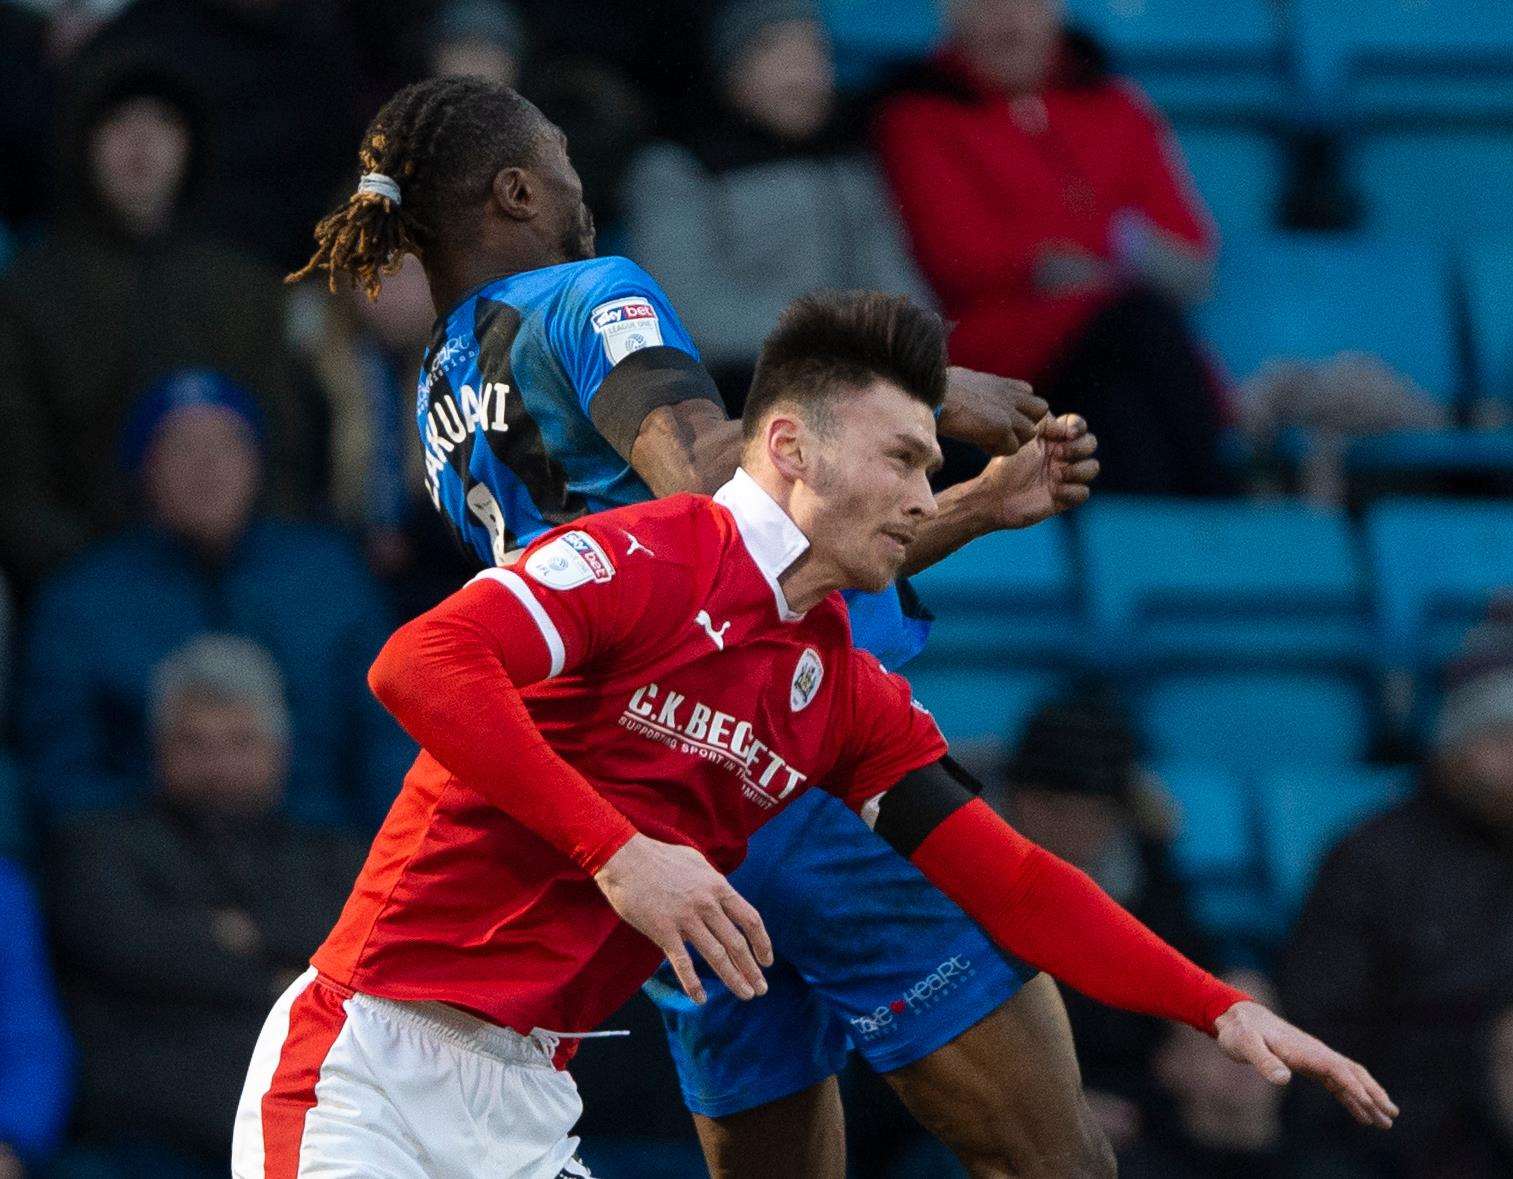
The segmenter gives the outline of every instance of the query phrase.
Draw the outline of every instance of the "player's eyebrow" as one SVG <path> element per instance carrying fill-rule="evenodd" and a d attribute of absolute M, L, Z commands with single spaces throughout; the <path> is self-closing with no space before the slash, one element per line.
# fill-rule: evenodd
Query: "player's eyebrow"
<path fill-rule="evenodd" d="M 927 474 L 932 476 L 940 470 L 943 465 L 943 457 L 938 444 L 932 441 L 927 443 L 918 435 L 898 431 L 895 435 L 895 440 L 909 450 L 915 461 L 924 460 Z"/>

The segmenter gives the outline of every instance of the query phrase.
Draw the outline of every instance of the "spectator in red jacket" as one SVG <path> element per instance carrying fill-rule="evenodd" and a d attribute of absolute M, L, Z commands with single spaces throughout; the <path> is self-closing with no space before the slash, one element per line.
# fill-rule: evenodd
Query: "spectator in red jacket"
<path fill-rule="evenodd" d="M 1100 49 L 1063 28 L 1060 0 L 961 0 L 951 7 L 951 33 L 943 53 L 900 84 L 880 106 L 876 127 L 878 148 L 906 222 L 916 257 L 957 328 L 951 343 L 954 363 L 1033 380 L 1059 410 L 1076 410 L 1095 424 L 1106 458 L 1100 485 L 1110 490 L 1211 494 L 1228 484 L 1217 454 L 1220 397 L 1182 315 L 1207 289 L 1216 242 L 1212 224 L 1187 178 L 1164 123 L 1133 84 L 1110 75 Z"/>

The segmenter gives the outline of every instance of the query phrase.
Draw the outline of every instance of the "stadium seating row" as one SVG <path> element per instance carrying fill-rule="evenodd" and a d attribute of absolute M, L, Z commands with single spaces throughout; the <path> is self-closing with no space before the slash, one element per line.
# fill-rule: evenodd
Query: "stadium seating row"
<path fill-rule="evenodd" d="M 1156 775 L 1179 807 L 1178 833 L 1172 847 L 1175 868 L 1192 889 L 1200 917 L 1208 926 L 1265 943 L 1284 933 L 1301 904 L 1327 849 L 1358 822 L 1400 800 L 1412 787 L 1411 771 L 1353 766 L 1318 767 L 1289 765 L 1243 777 L 1203 762 L 1175 761 L 1157 765 Z"/>
<path fill-rule="evenodd" d="M 1393 677 L 1416 685 L 1414 720 L 1423 724 L 1445 665 L 1497 595 L 1513 588 L 1513 504 L 1388 498 L 1370 508 L 1358 528 L 1346 513 L 1288 500 L 1265 502 L 1195 502 L 1104 495 L 1070 519 L 983 538 L 914 580 L 936 617 L 930 647 L 910 669 L 911 683 L 953 741 L 1006 738 L 1033 705 L 1069 677 L 1096 671 L 1125 683 L 1154 753 L 1244 767 L 1280 760 L 1338 764 L 1365 756 L 1384 733 L 1377 706 L 1380 682 Z"/>
<path fill-rule="evenodd" d="M 1420 238 L 1355 235 L 1262 233 L 1234 236 L 1223 248 L 1213 296 L 1200 310 L 1201 329 L 1235 377 L 1245 380 L 1271 359 L 1320 360 L 1344 350 L 1375 354 L 1452 409 L 1468 391 L 1513 404 L 1513 251 L 1513 234 L 1490 235 L 1455 251 Z M 1469 348 L 1462 348 L 1460 324 L 1469 324 Z"/>
<path fill-rule="evenodd" d="M 1446 242 L 1513 228 L 1513 209 L 1503 195 L 1513 187 L 1513 126 L 1411 125 L 1352 130 L 1341 137 L 1338 183 L 1344 187 L 1339 197 L 1358 209 L 1362 225 L 1371 232 L 1402 235 L 1425 234 Z M 1270 228 L 1279 222 L 1289 175 L 1298 167 L 1293 157 L 1297 132 L 1294 127 L 1196 116 L 1173 111 L 1175 133 L 1196 185 L 1225 235 Z"/>
<path fill-rule="evenodd" d="M 1170 112 L 1286 114 L 1331 122 L 1403 118 L 1513 118 L 1513 9 L 1503 0 L 1165 0 L 1069 0 L 1070 20 L 1097 34 Z M 848 81 L 870 79 L 889 63 L 914 55 L 940 37 L 941 25 L 939 0 L 894 0 L 883 18 L 869 0 L 823 0 L 822 8 Z"/>
<path fill-rule="evenodd" d="M 1206 110 L 1227 105 L 1251 109 L 1300 101 L 1307 114 L 1332 122 L 1406 116 L 1509 117 L 1513 112 L 1513 8 L 1499 0 L 1324 0 L 1070 0 L 1071 16 L 1103 37 L 1127 65 L 1173 110 L 1192 102 Z"/>
<path fill-rule="evenodd" d="M 1070 0 L 1070 16 L 1110 45 L 1119 67 L 1138 79 L 1172 121 L 1196 180 L 1226 234 L 1277 224 L 1293 135 L 1301 129 L 1339 133 L 1346 147 L 1341 176 L 1373 232 L 1455 236 L 1513 228 L 1513 207 L 1502 195 L 1513 189 L 1513 7 L 1501 0 Z M 842 82 L 862 87 L 940 36 L 939 0 L 898 0 L 886 6 L 886 18 L 868 0 L 824 0 L 825 15 L 837 44 Z"/>

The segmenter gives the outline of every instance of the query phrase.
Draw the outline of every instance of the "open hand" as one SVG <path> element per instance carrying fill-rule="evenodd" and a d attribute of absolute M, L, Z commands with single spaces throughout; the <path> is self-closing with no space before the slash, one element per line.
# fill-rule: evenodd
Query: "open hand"
<path fill-rule="evenodd" d="M 943 436 L 974 445 L 991 455 L 1011 455 L 1035 437 L 1037 427 L 1048 411 L 1048 402 L 1034 394 L 1032 387 L 1026 382 L 953 366 L 948 371 L 948 387 L 937 425 L 938 432 Z"/>
<path fill-rule="evenodd" d="M 1367 1070 L 1256 1002 L 1244 1001 L 1236 1004 L 1216 1020 L 1217 1042 L 1232 1059 L 1249 1064 L 1273 1084 L 1285 1085 L 1295 1071 L 1319 1080 L 1361 1124 L 1389 1130 L 1400 1111 Z"/>
<path fill-rule="evenodd" d="M 760 968 L 773 964 L 771 944 L 759 914 L 697 850 L 685 845 L 665 843 L 640 834 L 632 837 L 595 875 L 596 882 L 620 917 L 663 950 L 685 993 L 696 1003 L 704 1003 L 706 996 L 686 947 L 692 945 L 734 995 L 744 1000 L 766 993 L 767 987 Z"/>
<path fill-rule="evenodd" d="M 979 500 L 992 528 L 1020 528 L 1029 526 L 1088 501 L 1091 484 L 1098 474 L 1099 464 L 1095 456 L 1098 442 L 1080 415 L 1063 415 L 1043 418 L 1030 442 L 1013 455 L 993 458 L 981 474 L 968 486 L 973 499 Z"/>

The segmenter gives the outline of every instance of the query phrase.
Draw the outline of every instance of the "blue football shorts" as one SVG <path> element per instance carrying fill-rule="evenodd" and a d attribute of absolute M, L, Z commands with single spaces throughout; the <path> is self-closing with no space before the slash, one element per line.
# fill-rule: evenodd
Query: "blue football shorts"
<path fill-rule="evenodd" d="M 770 991 L 751 1002 L 738 1000 L 700 963 L 708 1001 L 697 1006 L 682 993 L 666 963 L 645 989 L 662 1013 L 686 1106 L 695 1113 L 716 1117 L 738 1113 L 801 1091 L 840 1071 L 852 1046 L 880 1073 L 913 1063 L 956 1038 L 1014 995 L 1034 971 L 1000 952 L 977 925 L 838 800 L 819 790 L 810 790 L 752 837 L 746 862 L 730 877 L 731 883 L 761 914 L 775 947 L 776 963 L 765 972 Z"/>

